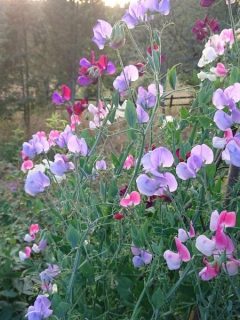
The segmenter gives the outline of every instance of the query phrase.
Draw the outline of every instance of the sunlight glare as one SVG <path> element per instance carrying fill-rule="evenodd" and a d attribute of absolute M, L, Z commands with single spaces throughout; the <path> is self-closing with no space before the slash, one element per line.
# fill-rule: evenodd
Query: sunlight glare
<path fill-rule="evenodd" d="M 108 6 L 113 7 L 117 6 L 124 7 L 128 2 L 129 4 L 129 0 L 104 0 L 105 5 Z"/>

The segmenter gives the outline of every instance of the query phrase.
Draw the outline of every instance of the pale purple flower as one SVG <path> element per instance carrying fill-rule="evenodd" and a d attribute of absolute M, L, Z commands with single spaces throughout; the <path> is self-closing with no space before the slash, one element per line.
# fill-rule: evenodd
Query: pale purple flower
<path fill-rule="evenodd" d="M 141 22 L 146 21 L 147 21 L 147 17 L 146 12 L 147 14 L 147 8 L 143 5 L 143 1 L 133 0 L 131 0 L 129 7 L 122 19 L 127 25 L 129 29 L 132 29 L 133 28 Z"/>
<path fill-rule="evenodd" d="M 54 163 L 53 161 L 50 165 L 50 170 L 53 174 L 58 176 L 62 176 L 67 172 L 73 170 L 75 168 L 73 163 L 69 161 L 66 155 L 62 154 L 56 154 L 54 157 Z"/>
<path fill-rule="evenodd" d="M 128 89 L 130 85 L 130 83 L 135 81 L 138 80 L 139 76 L 139 73 L 137 67 L 133 65 L 131 65 L 124 67 L 124 68 L 120 75 L 114 80 L 113 84 L 114 88 L 120 92 L 121 93 L 125 93 Z"/>
<path fill-rule="evenodd" d="M 232 126 L 234 122 L 231 116 L 224 112 L 225 111 L 219 110 L 215 112 L 214 119 L 213 119 L 219 129 L 224 131 L 228 129 Z"/>
<path fill-rule="evenodd" d="M 104 171 L 107 170 L 107 165 L 105 161 L 106 160 L 98 160 L 100 161 L 96 161 L 96 166 L 95 164 L 96 170 L 100 171 Z"/>
<path fill-rule="evenodd" d="M 33 252 L 38 253 L 39 253 L 45 250 L 47 246 L 47 241 L 43 239 L 41 240 L 40 241 L 38 245 L 36 244 L 33 245 L 32 250 Z"/>
<path fill-rule="evenodd" d="M 167 192 L 172 192 L 176 191 L 177 187 L 177 182 L 175 178 L 172 174 L 168 172 L 164 172 L 163 168 L 172 167 L 174 160 L 172 153 L 168 149 L 163 147 L 159 147 L 149 152 L 142 157 L 141 163 L 146 174 L 142 174 L 138 177 L 136 181 L 139 192 L 143 194 L 148 196 L 159 195 L 159 196 L 163 195 Z"/>
<path fill-rule="evenodd" d="M 138 104 L 136 110 L 138 123 L 143 124 L 143 123 L 147 123 L 149 120 L 149 116 L 147 112 L 139 105 Z"/>
<path fill-rule="evenodd" d="M 157 12 L 163 15 L 168 15 L 170 11 L 170 0 L 145 0 L 144 3 L 145 8 L 152 12 Z"/>
<path fill-rule="evenodd" d="M 139 268 L 145 265 L 147 265 L 151 263 L 153 257 L 152 254 L 147 251 L 141 249 L 134 246 L 132 246 L 131 249 L 132 253 L 134 256 L 132 260 L 133 262 L 134 267 Z"/>
<path fill-rule="evenodd" d="M 24 189 L 26 193 L 32 196 L 36 196 L 39 193 L 44 192 L 46 188 L 50 186 L 50 180 L 43 172 L 39 171 L 30 171 L 27 176 L 25 183 Z"/>
<path fill-rule="evenodd" d="M 33 158 L 37 155 L 41 154 L 42 153 L 46 153 L 49 151 L 50 147 L 47 137 L 45 133 L 46 132 L 38 132 L 32 136 L 32 139 L 27 142 L 24 142 L 23 144 L 22 151 L 24 154 L 26 156 L 32 159 Z"/>
<path fill-rule="evenodd" d="M 193 148 L 192 148 L 190 157 L 188 158 L 187 162 L 181 162 L 177 165 L 176 169 L 176 173 L 180 179 L 185 180 L 191 179 L 192 178 L 196 178 L 197 174 L 197 172 L 201 169 L 204 164 L 211 164 L 213 161 L 214 157 L 213 152 L 207 145 L 203 144 L 202 145 L 198 145 Z"/>
<path fill-rule="evenodd" d="M 73 133 L 71 127 L 68 125 L 67 125 L 64 130 L 64 131 L 60 133 L 58 137 L 57 137 L 55 141 L 57 145 L 61 148 L 63 148 L 67 147 L 68 141 L 73 135 Z"/>
<path fill-rule="evenodd" d="M 36 299 L 34 303 L 34 305 L 29 307 L 26 316 L 28 319 L 29 320 L 40 320 L 45 319 L 51 316 L 53 312 L 50 308 L 51 306 L 51 301 L 44 295 L 39 295 Z"/>
<path fill-rule="evenodd" d="M 99 101 L 97 106 L 92 105 L 94 104 L 89 104 L 88 109 L 88 110 L 93 116 L 93 121 L 89 121 L 89 128 L 91 129 L 95 129 L 103 125 L 103 120 L 104 120 L 108 114 L 108 110 L 102 101 Z"/>
<path fill-rule="evenodd" d="M 93 30 L 94 36 L 92 39 L 96 44 L 100 50 L 103 49 L 107 41 L 109 41 L 112 33 L 112 27 L 108 22 L 99 19 L 97 23 L 94 27 Z"/>
<path fill-rule="evenodd" d="M 152 108 L 156 105 L 157 97 L 158 92 L 155 84 L 150 84 L 147 90 L 143 87 L 141 86 L 138 88 L 137 103 L 138 104 L 142 106 L 144 108 Z M 159 86 L 159 90 L 160 96 L 161 96 L 163 92 L 163 88 L 160 84 Z"/>
<path fill-rule="evenodd" d="M 69 139 L 67 145 L 69 151 L 73 153 L 80 154 L 82 156 L 87 156 L 88 152 L 88 148 L 86 142 L 84 138 L 79 138 L 75 135 L 72 135 Z"/>
<path fill-rule="evenodd" d="M 48 264 L 48 268 L 41 272 L 39 275 L 42 282 L 52 282 L 55 277 L 59 275 L 61 271 L 60 270 L 59 266 L 57 265 L 52 264 Z"/>

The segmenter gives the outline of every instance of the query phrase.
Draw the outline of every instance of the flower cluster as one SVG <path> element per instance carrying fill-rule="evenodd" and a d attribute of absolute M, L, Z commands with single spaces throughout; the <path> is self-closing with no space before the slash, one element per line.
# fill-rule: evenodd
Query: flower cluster
<path fill-rule="evenodd" d="M 225 228 L 230 227 L 234 227 L 236 224 L 236 212 L 231 212 L 223 211 L 219 214 L 217 210 L 212 212 L 210 222 L 210 229 L 214 234 L 211 239 L 203 235 L 198 236 L 196 240 L 196 248 L 206 257 L 213 257 L 213 262 L 211 263 L 205 258 L 203 260 L 206 266 L 199 272 L 199 276 L 204 280 L 207 281 L 212 279 L 218 275 L 222 267 L 225 272 L 232 276 L 238 274 L 238 268 L 240 265 L 240 260 L 237 260 L 234 256 L 234 252 L 235 248 L 232 240 L 225 232 Z"/>
<path fill-rule="evenodd" d="M 19 251 L 19 257 L 21 261 L 25 261 L 25 260 L 30 258 L 32 253 L 32 252 L 37 253 L 39 253 L 45 250 L 47 246 L 47 241 L 44 239 L 39 239 L 41 240 L 37 243 L 34 243 L 31 248 L 29 245 L 25 247 L 24 251 Z M 30 244 L 31 242 L 36 240 L 36 235 L 39 233 L 40 229 L 39 225 L 37 224 L 31 224 L 29 228 L 29 233 L 24 236 L 24 241 Z"/>

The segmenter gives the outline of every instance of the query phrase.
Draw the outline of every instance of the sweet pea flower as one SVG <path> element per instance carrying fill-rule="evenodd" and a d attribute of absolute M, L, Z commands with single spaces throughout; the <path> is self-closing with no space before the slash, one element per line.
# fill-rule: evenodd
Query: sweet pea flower
<path fill-rule="evenodd" d="M 27 248 L 26 246 L 23 253 L 23 251 L 19 251 L 19 257 L 21 261 L 25 261 L 25 260 L 30 258 L 32 250 L 28 245 Z"/>
<path fill-rule="evenodd" d="M 47 133 L 40 131 L 42 132 L 38 132 L 32 136 L 32 139 L 27 142 L 24 142 L 22 148 L 22 153 L 29 158 L 32 159 L 37 155 L 41 154 L 42 153 L 46 153 L 49 151 L 50 147 L 46 134 Z"/>
<path fill-rule="evenodd" d="M 207 79 L 212 82 L 216 80 L 217 78 L 217 77 L 214 73 L 210 73 L 202 71 L 198 73 L 197 76 L 201 81 L 203 81 Z"/>
<path fill-rule="evenodd" d="M 139 105 L 137 105 L 136 111 L 137 115 L 137 119 L 139 124 L 147 123 L 149 120 L 149 116 L 147 112 Z"/>
<path fill-rule="evenodd" d="M 200 19 L 196 20 L 196 21 L 192 29 L 192 33 L 194 33 L 196 37 L 197 40 L 200 41 L 204 40 L 209 34 L 210 32 L 215 33 L 220 31 L 220 26 L 218 20 L 213 18 L 209 18 L 207 15 L 203 20 Z"/>
<path fill-rule="evenodd" d="M 61 88 L 61 93 L 55 91 L 52 96 L 52 103 L 56 105 L 61 105 L 71 100 L 71 90 L 68 86 L 64 85 L 62 85 Z"/>
<path fill-rule="evenodd" d="M 159 13 L 163 15 L 168 15 L 170 12 L 170 0 L 147 0 L 143 1 L 143 3 L 146 9 L 147 9 L 151 12 L 154 12 Z"/>
<path fill-rule="evenodd" d="M 135 191 L 131 192 L 132 193 L 126 195 L 125 197 L 121 199 L 120 204 L 123 207 L 127 207 L 136 206 L 140 204 L 141 200 L 140 194 L 136 191 Z"/>
<path fill-rule="evenodd" d="M 211 68 L 210 71 L 214 73 L 217 77 L 226 77 L 227 73 L 228 75 L 228 70 L 225 66 L 225 65 L 221 63 L 217 63 L 217 64 L 215 68 Z"/>
<path fill-rule="evenodd" d="M 103 120 L 107 117 L 108 113 L 108 110 L 103 102 L 100 99 L 97 106 L 95 106 L 92 104 L 91 103 L 88 107 L 88 111 L 93 115 L 93 121 L 90 121 L 89 124 L 89 128 L 91 129 L 95 129 L 101 127 L 103 123 Z"/>
<path fill-rule="evenodd" d="M 240 101 L 240 83 L 236 83 L 232 85 L 223 90 L 224 89 L 218 89 L 214 92 L 212 100 L 213 105 L 219 110 L 215 113 L 214 117 L 214 121 L 220 130 L 226 130 L 230 128 L 234 123 L 240 123 L 240 110 L 238 109 L 236 104 Z M 226 107 L 229 114 L 222 110 Z"/>
<path fill-rule="evenodd" d="M 48 268 L 47 268 L 39 274 L 40 278 L 43 284 L 44 283 L 49 283 L 53 281 L 55 277 L 59 275 L 61 271 L 60 270 L 59 266 L 57 265 L 52 264 L 48 264 Z"/>
<path fill-rule="evenodd" d="M 110 40 L 113 28 L 112 27 L 108 22 L 99 19 L 93 29 L 94 36 L 92 39 L 93 42 L 95 42 L 99 49 L 102 50 L 107 42 Z"/>
<path fill-rule="evenodd" d="M 222 267 L 225 272 L 230 276 L 234 276 L 238 274 L 238 270 L 240 266 L 240 260 L 232 259 L 228 261 L 227 261 L 224 263 L 222 263 Z"/>
<path fill-rule="evenodd" d="M 143 1 L 133 0 L 131 0 L 128 10 L 127 10 L 122 19 L 122 21 L 124 21 L 129 29 L 133 29 L 135 26 L 144 21 L 147 21 L 147 17 L 146 12 L 147 14 L 147 8 L 143 5 Z"/>
<path fill-rule="evenodd" d="M 86 142 L 84 138 L 79 138 L 75 135 L 72 135 L 69 139 L 67 145 L 69 151 L 73 153 L 78 154 L 82 156 L 87 156 L 88 152 L 88 148 Z"/>
<path fill-rule="evenodd" d="M 175 270 L 179 269 L 182 263 L 183 262 L 181 261 L 186 262 L 190 261 L 191 257 L 190 253 L 186 246 L 182 244 L 182 242 L 176 236 L 175 238 L 175 242 L 177 249 L 177 253 L 170 250 L 166 250 L 163 255 L 163 256 L 166 261 L 169 270 Z"/>
<path fill-rule="evenodd" d="M 56 154 L 54 157 L 54 163 L 53 161 L 50 165 L 50 171 L 55 175 L 59 176 L 63 176 L 66 172 L 74 170 L 75 168 L 74 164 L 68 160 L 67 156 L 63 154 Z"/>
<path fill-rule="evenodd" d="M 139 76 L 139 73 L 137 67 L 133 65 L 131 65 L 124 67 L 124 68 L 120 75 L 114 80 L 113 85 L 116 90 L 123 94 L 127 91 L 130 85 L 130 83 L 135 81 L 138 80 Z"/>
<path fill-rule="evenodd" d="M 60 132 L 58 130 L 51 130 L 48 136 L 48 140 L 50 147 L 53 146 L 57 145 L 56 144 L 56 140 L 59 138 Z"/>
<path fill-rule="evenodd" d="M 68 142 L 71 137 L 73 136 L 73 132 L 70 126 L 68 125 L 67 125 L 64 130 L 64 131 L 59 134 L 57 138 L 56 136 L 55 142 L 60 148 L 64 148 L 67 147 Z"/>
<path fill-rule="evenodd" d="M 146 174 L 142 174 L 138 177 L 136 181 L 139 192 L 145 195 L 150 196 L 156 195 L 159 196 L 165 195 L 166 192 L 172 192 L 176 191 L 177 187 L 177 182 L 175 178 L 171 173 L 167 172 L 163 172 L 163 168 L 171 167 L 174 161 L 173 155 L 168 149 L 163 147 L 159 147 L 149 152 L 142 157 L 141 163 Z M 150 174 L 151 176 L 146 175 Z"/>
<path fill-rule="evenodd" d="M 178 229 L 178 239 L 183 243 L 187 241 L 189 239 L 195 237 L 195 232 L 192 221 L 190 223 L 190 228 L 189 232 L 188 232 L 181 228 Z"/>
<path fill-rule="evenodd" d="M 124 162 L 123 169 L 129 170 L 130 169 L 134 167 L 135 165 L 136 160 L 135 159 L 133 156 L 134 155 L 129 154 L 125 160 Z"/>
<path fill-rule="evenodd" d="M 29 171 L 26 179 L 24 189 L 26 193 L 32 196 L 36 196 L 39 193 L 44 192 L 46 188 L 50 186 L 50 180 L 43 172 L 39 171 L 35 171 L 31 172 Z"/>
<path fill-rule="evenodd" d="M 100 171 L 104 171 L 107 170 L 107 165 L 105 160 L 98 160 L 100 161 L 96 161 L 96 166 L 95 164 L 96 170 Z"/>
<path fill-rule="evenodd" d="M 109 60 L 107 56 L 105 55 L 101 55 L 97 61 L 95 58 L 95 54 L 92 50 L 90 60 L 83 58 L 80 61 L 80 65 L 78 82 L 80 86 L 88 86 L 92 84 L 96 84 L 98 82 L 98 78 L 105 74 L 108 75 L 112 75 L 116 72 L 116 68 L 113 62 Z"/>
<path fill-rule="evenodd" d="M 155 84 L 150 84 L 147 90 L 143 87 L 141 85 L 138 89 L 137 104 L 143 107 L 144 108 L 152 108 L 156 105 L 157 97 L 158 92 Z M 160 97 L 163 93 L 163 88 L 160 84 L 159 86 L 159 91 Z"/>
<path fill-rule="evenodd" d="M 36 299 L 34 303 L 34 305 L 29 307 L 26 316 L 28 319 L 29 320 L 39 320 L 46 319 L 51 316 L 53 312 L 50 308 L 51 307 L 51 303 L 49 299 L 44 295 L 39 295 Z"/>
<path fill-rule="evenodd" d="M 181 162 L 177 165 L 176 169 L 176 173 L 180 179 L 185 180 L 191 179 L 192 178 L 196 178 L 197 174 L 197 172 L 201 169 L 204 164 L 211 164 L 213 161 L 214 157 L 213 152 L 207 145 L 203 144 L 202 145 L 198 145 L 191 149 L 191 155 L 187 160 L 187 162 Z"/>
<path fill-rule="evenodd" d="M 26 160 L 22 163 L 21 167 L 21 171 L 23 171 L 25 173 L 29 170 L 33 168 L 34 164 L 33 164 L 32 160 Z"/>
<path fill-rule="evenodd" d="M 151 263 L 153 257 L 152 254 L 147 251 L 141 249 L 134 246 L 132 246 L 131 249 L 131 251 L 134 256 L 132 260 L 134 267 L 138 268 L 142 267 Z"/>
<path fill-rule="evenodd" d="M 32 251 L 36 253 L 39 253 L 45 250 L 47 246 L 47 241 L 43 239 L 41 240 L 40 241 L 38 245 L 36 244 L 35 243 L 32 247 Z"/>
<path fill-rule="evenodd" d="M 218 275 L 220 270 L 219 271 L 219 267 L 217 263 L 218 262 L 209 263 L 207 259 L 204 258 L 203 260 L 206 267 L 203 268 L 199 273 L 200 278 L 204 281 L 208 281 L 213 279 L 214 278 Z"/>

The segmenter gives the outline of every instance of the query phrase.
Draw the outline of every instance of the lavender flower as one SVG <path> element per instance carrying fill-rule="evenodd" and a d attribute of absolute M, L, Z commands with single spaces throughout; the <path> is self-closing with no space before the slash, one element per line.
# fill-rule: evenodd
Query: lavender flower
<path fill-rule="evenodd" d="M 40 320 L 45 319 L 51 316 L 53 312 L 50 308 L 51 306 L 51 302 L 47 297 L 43 295 L 39 295 L 36 299 L 33 306 L 29 306 L 26 316 L 28 319 L 29 320 Z"/>
<path fill-rule="evenodd" d="M 50 186 L 50 180 L 43 172 L 39 171 L 30 171 L 27 176 L 25 183 L 24 189 L 26 193 L 32 196 L 34 196 L 38 194 L 39 193 L 44 192 L 46 188 Z"/>
<path fill-rule="evenodd" d="M 131 249 L 132 253 L 134 256 L 132 260 L 134 267 L 139 268 L 145 265 L 147 265 L 151 263 L 153 257 L 152 254 L 147 251 L 141 249 L 134 246 L 132 246 Z"/>

